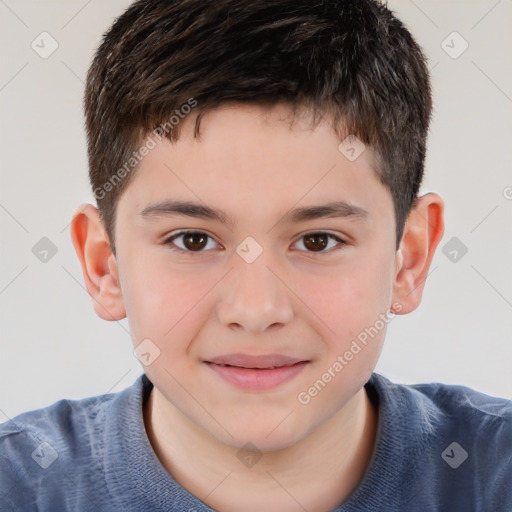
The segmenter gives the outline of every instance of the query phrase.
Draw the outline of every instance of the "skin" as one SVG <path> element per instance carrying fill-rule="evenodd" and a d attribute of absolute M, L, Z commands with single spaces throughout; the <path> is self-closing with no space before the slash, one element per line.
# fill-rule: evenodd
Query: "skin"
<path fill-rule="evenodd" d="M 351 345 L 352 341 L 386 311 L 406 314 L 418 307 L 431 261 L 443 233 L 443 200 L 433 192 L 421 197 L 408 219 L 398 252 L 396 246 L 392 196 L 373 171 L 374 153 L 370 146 L 352 163 L 338 149 L 340 141 L 325 121 L 313 128 L 304 117 L 290 125 L 287 106 L 226 105 L 203 116 L 200 139 L 192 138 L 193 116 L 185 119 L 178 142 L 161 141 L 144 159 L 118 202 L 116 222 L 116 256 L 112 252 L 95 206 L 81 204 L 72 220 L 72 238 L 97 315 L 109 321 L 128 317 L 135 347 L 148 337 L 161 353 L 144 371 L 155 386 L 143 413 L 148 437 L 163 466 L 183 486 L 218 511 L 327 511 L 342 502 L 357 488 L 369 466 L 377 434 L 378 414 L 363 388 L 376 365 L 385 336 L 385 326 L 305 405 L 297 397 L 312 386 Z M 203 361 L 231 353 L 289 355 L 308 362 L 294 378 L 272 390 L 259 391 L 240 390 L 222 379 Z M 143 209 L 168 199 L 193 202 L 224 211 L 233 224 L 229 226 L 217 220 L 178 215 L 141 216 Z M 366 216 L 331 217 L 292 222 L 284 215 L 293 208 L 320 205 L 340 200 L 367 210 Z M 187 253 L 184 237 L 166 243 L 171 234 L 183 229 L 201 230 L 211 237 L 201 253 Z M 250 235 L 264 250 L 254 262 L 248 264 L 235 250 Z M 334 238 L 321 250 L 304 235 L 326 231 L 346 242 L 340 245 Z M 260 460 L 249 467 L 237 456 L 251 442 Z"/>

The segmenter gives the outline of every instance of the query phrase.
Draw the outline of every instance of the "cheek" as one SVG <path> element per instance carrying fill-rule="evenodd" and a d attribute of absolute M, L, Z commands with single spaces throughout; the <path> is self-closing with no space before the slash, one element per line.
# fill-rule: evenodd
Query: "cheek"
<path fill-rule="evenodd" d="M 372 268 L 368 265 L 361 265 L 347 271 L 332 273 L 328 277 L 301 284 L 305 299 L 322 321 L 317 323 L 317 328 L 323 343 L 323 350 L 318 353 L 318 360 L 314 371 L 297 396 L 300 405 L 312 405 L 317 412 L 318 417 L 328 418 L 342 407 L 367 382 L 375 368 L 382 348 L 387 326 L 393 317 L 388 314 L 392 290 L 389 271 L 385 265 L 377 264 Z"/>
<path fill-rule="evenodd" d="M 188 271 L 188 269 L 177 270 L 168 264 L 161 263 L 156 260 L 146 262 L 140 258 L 128 261 L 124 275 L 130 277 L 125 281 L 121 275 L 123 286 L 123 295 L 134 344 L 138 344 L 143 339 L 148 338 L 152 340 L 160 347 L 174 352 L 178 351 L 181 338 L 190 340 L 193 334 L 186 331 L 200 329 L 201 307 L 203 299 L 219 278 L 215 275 L 204 275 L 204 273 Z"/>
<path fill-rule="evenodd" d="M 381 314 L 385 313 L 388 309 L 392 295 L 392 278 L 391 266 L 384 257 L 382 259 L 357 257 L 357 261 L 343 263 L 337 269 L 332 268 L 323 275 L 305 276 L 299 281 L 300 296 L 304 302 L 315 314 L 319 320 L 319 326 L 323 338 L 336 350 L 343 350 L 348 343 L 366 328 L 375 324 Z"/>

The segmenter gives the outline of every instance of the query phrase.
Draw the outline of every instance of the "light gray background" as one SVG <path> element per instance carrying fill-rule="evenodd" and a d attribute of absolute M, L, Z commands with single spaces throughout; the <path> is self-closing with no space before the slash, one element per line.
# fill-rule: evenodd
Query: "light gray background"
<path fill-rule="evenodd" d="M 88 183 L 82 108 L 85 75 L 101 36 L 130 1 L 71 1 L 65 2 L 0 0 L 0 157 L 1 161 L 0 212 L 0 306 L 1 310 L 0 421 L 29 409 L 47 405 L 61 398 L 76 398 L 119 390 L 132 383 L 142 368 L 133 353 L 126 319 L 118 323 L 103 322 L 94 313 L 70 239 L 68 226 L 75 207 L 82 202 L 94 202 Z M 388 2 L 414 34 L 429 56 L 435 97 L 435 114 L 431 128 L 426 179 L 423 190 L 440 192 L 446 202 L 446 233 L 432 266 L 420 308 L 411 314 L 394 318 L 388 329 L 387 340 L 377 371 L 396 381 L 409 383 L 437 381 L 463 384 L 494 395 L 512 397 L 512 222 L 511 21 L 512 1 L 394 1 Z M 45 60 L 30 47 L 43 30 L 49 32 L 60 47 Z M 48 237 L 59 251 L 44 264 L 31 251 L 41 237 Z M 468 253 L 453 263 L 440 249 L 454 236 L 468 247 Z M 464 48 L 458 35 L 447 37 L 456 30 L 470 47 L 455 60 L 440 45 L 450 46 L 452 54 Z"/>

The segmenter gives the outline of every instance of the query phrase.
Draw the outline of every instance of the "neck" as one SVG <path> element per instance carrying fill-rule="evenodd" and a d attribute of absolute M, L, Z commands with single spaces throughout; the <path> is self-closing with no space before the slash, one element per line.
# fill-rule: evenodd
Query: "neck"
<path fill-rule="evenodd" d="M 375 443 L 377 426 L 377 411 L 362 388 L 349 403 L 326 423 L 293 446 L 278 451 L 256 454 L 260 458 L 256 464 L 246 466 L 238 459 L 239 450 L 219 442 L 184 416 L 154 388 L 144 408 L 144 419 L 149 440 L 162 465 L 179 484 L 211 507 L 220 511 L 243 510 L 248 512 L 265 510 L 284 512 L 305 509 L 311 512 L 324 512 L 337 506 L 349 497 L 362 480 L 370 463 Z"/>

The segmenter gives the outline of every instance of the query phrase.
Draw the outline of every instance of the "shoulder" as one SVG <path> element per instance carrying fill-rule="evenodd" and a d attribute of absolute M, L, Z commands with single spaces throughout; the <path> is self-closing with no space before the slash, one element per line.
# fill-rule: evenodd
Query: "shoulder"
<path fill-rule="evenodd" d="M 491 396 L 464 386 L 434 383 L 409 386 L 412 391 L 422 397 L 424 402 L 430 403 L 432 407 L 439 411 L 440 423 L 440 431 L 452 436 L 453 441 L 446 449 L 443 457 L 448 462 L 454 449 L 462 452 L 461 445 L 465 447 L 462 456 L 473 459 L 474 467 L 482 472 L 487 467 L 489 474 L 499 475 L 500 471 L 508 474 L 508 478 L 512 478 L 512 400 Z"/>
<path fill-rule="evenodd" d="M 94 430 L 90 429 L 91 425 L 100 423 L 103 415 L 114 395 L 100 395 L 100 396 L 79 400 L 61 400 L 47 407 L 23 413 L 0 425 L 0 441 L 3 456 L 18 455 L 24 455 L 27 450 L 33 450 L 44 444 L 54 447 L 58 446 L 79 444 L 81 448 L 86 445 L 84 435 L 93 434 Z M 32 452 L 28 453 L 32 457 Z"/>
<path fill-rule="evenodd" d="M 384 377 L 374 374 L 369 383 L 379 402 L 379 408 L 386 417 L 385 428 L 389 436 L 398 435 L 402 444 L 412 447 L 411 452 L 423 462 L 418 467 L 418 485 L 428 489 L 430 496 L 437 496 L 443 505 L 456 494 L 459 500 L 473 504 L 479 510 L 503 510 L 512 505 L 512 489 L 509 484 L 512 477 L 512 400 L 490 396 L 464 386 L 435 383 L 408 385 L 392 383 Z M 393 451 L 398 452 L 394 463 L 407 465 L 404 454 L 396 445 Z"/>
<path fill-rule="evenodd" d="M 512 427 L 512 400 L 488 395 L 465 386 L 436 383 L 414 384 L 410 385 L 394 383 L 381 375 L 373 374 L 370 381 L 375 387 L 380 400 L 384 400 L 393 406 L 413 407 L 422 410 L 430 411 L 434 415 L 449 423 L 464 422 L 465 426 L 486 424 L 498 426 L 503 425 Z"/>
<path fill-rule="evenodd" d="M 457 385 L 450 385 L 438 383 L 432 383 L 428 384 L 419 384 L 408 386 L 427 397 L 439 407 L 448 413 L 454 410 L 465 416 L 468 415 L 475 417 L 490 418 L 496 418 L 508 420 L 512 420 L 512 400 L 488 395 L 465 386 Z"/>
<path fill-rule="evenodd" d="M 49 500 L 55 508 L 61 505 L 50 496 L 56 496 L 55 486 L 61 485 L 68 489 L 77 478 L 77 469 L 91 466 L 102 451 L 102 442 L 103 420 L 105 409 L 111 400 L 110 396 L 106 395 L 90 399 L 78 400 L 62 400 L 50 406 L 18 415 L 0 426 L 0 475 L 2 482 L 1 498 L 3 504 L 11 510 L 27 510 L 36 509 Z"/>
<path fill-rule="evenodd" d="M 106 394 L 79 400 L 61 400 L 47 407 L 21 414 L 0 425 L 0 477 L 3 486 L 0 491 L 1 501 L 7 508 L 28 510 L 32 507 L 39 509 L 58 509 L 61 505 L 58 496 L 78 495 L 85 487 L 92 491 L 102 486 L 103 461 L 109 425 L 109 419 L 121 398 L 133 395 L 140 386 L 140 378 L 134 385 L 118 393 Z"/>
<path fill-rule="evenodd" d="M 512 400 L 491 396 L 464 386 L 433 383 L 408 385 L 393 383 L 381 376 L 373 374 L 371 382 L 375 385 L 379 399 L 385 402 L 387 408 L 409 416 L 411 422 L 420 424 L 425 430 L 429 430 L 438 436 L 442 434 L 465 440 L 466 444 L 475 446 L 479 444 L 486 445 L 492 438 L 494 446 L 512 446 Z M 510 463 L 512 459 L 509 451 L 508 458 Z M 502 453 L 502 460 L 508 453 Z M 486 451 L 492 447 L 486 446 Z"/>

